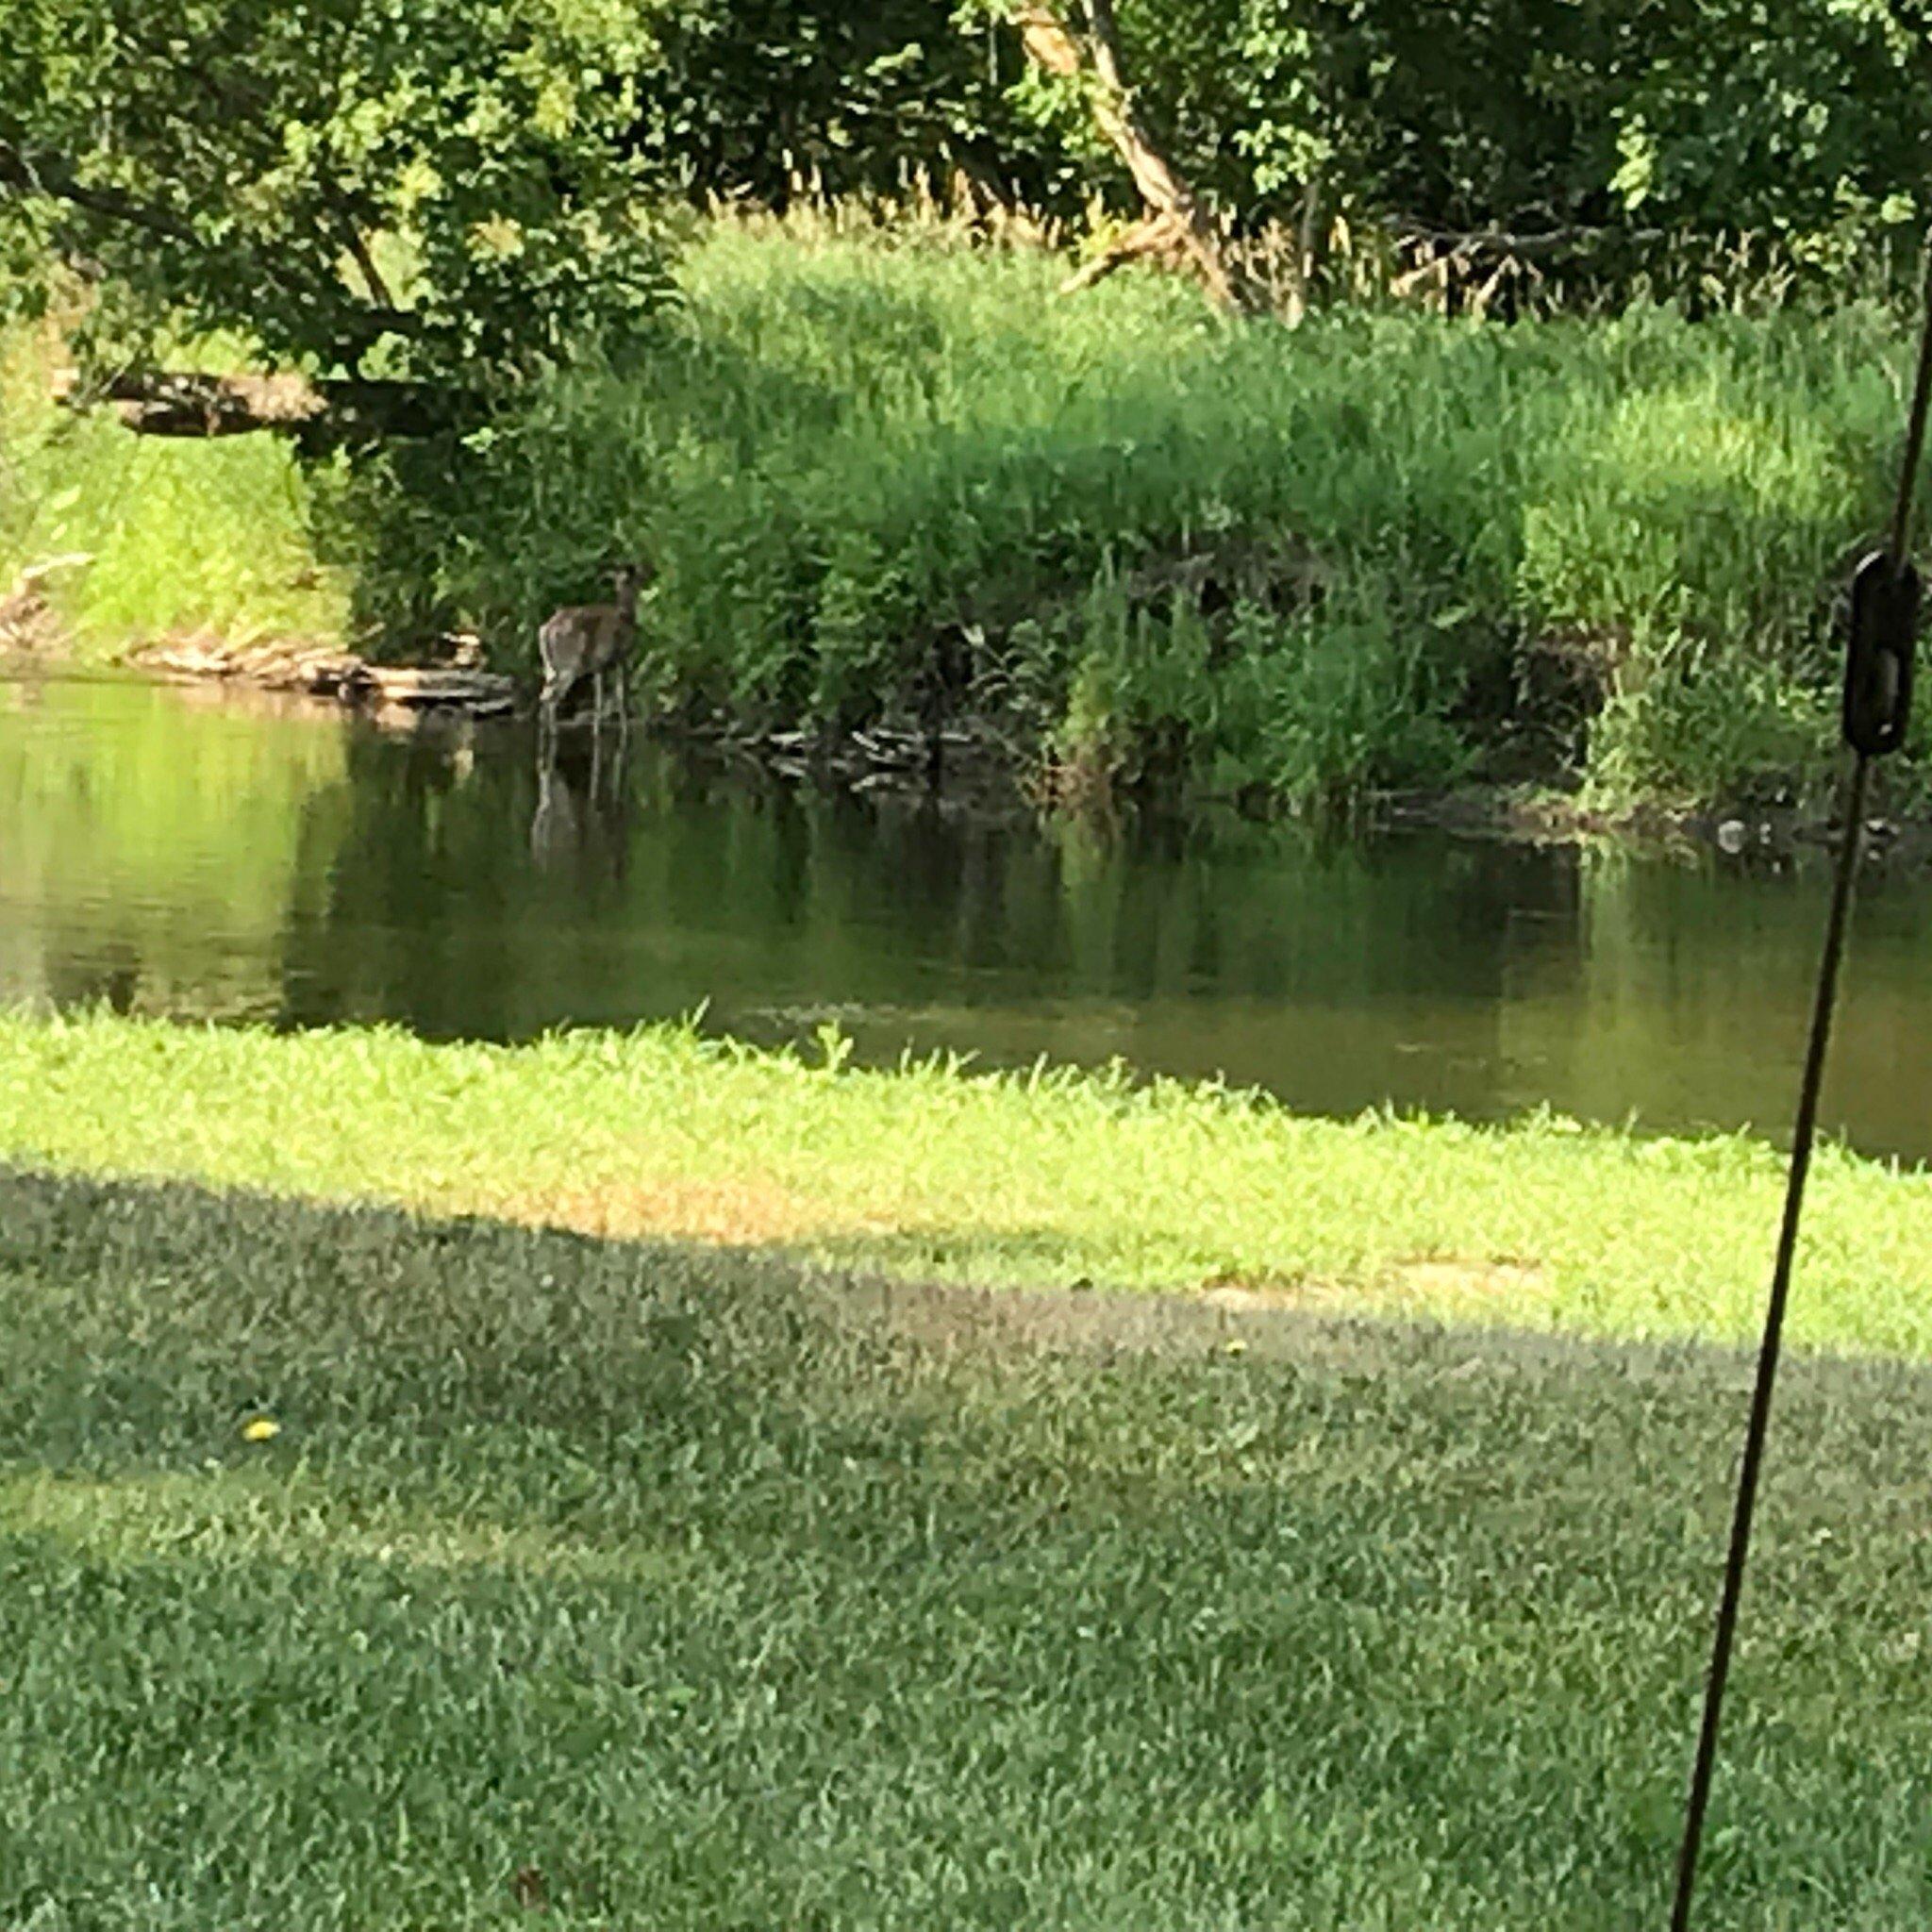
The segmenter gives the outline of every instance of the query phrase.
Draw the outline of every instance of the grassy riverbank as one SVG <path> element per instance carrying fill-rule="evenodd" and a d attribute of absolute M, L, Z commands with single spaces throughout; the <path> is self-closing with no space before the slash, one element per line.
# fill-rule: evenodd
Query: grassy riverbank
<path fill-rule="evenodd" d="M 1218 1299 L 1622 1337 L 1745 1339 L 1757 1323 L 1781 1182 L 1774 1150 L 1751 1140 L 1645 1141 L 1553 1120 L 1491 1130 L 1449 1122 L 1301 1119 L 1266 1101 L 1172 1084 L 1139 1087 L 1070 1074 L 974 1077 L 933 1066 L 881 1073 L 747 1049 L 675 1028 L 566 1035 L 525 1047 L 425 1043 L 393 1031 L 268 1035 L 99 1018 L 0 1020 L 0 1158 L 28 1167 L 229 1186 L 577 1230 L 596 1237 L 692 1241 L 913 1281 L 1218 1291 Z M 1932 1181 L 1831 1152 L 1822 1161 L 1794 1334 L 1814 1347 L 1932 1357 Z"/>
<path fill-rule="evenodd" d="M 205 631 L 243 640 L 272 635 L 339 636 L 348 621 L 344 584 L 320 563 L 315 553 L 310 486 L 285 442 L 255 436 L 208 442 L 132 436 L 106 416 L 77 416 L 54 403 L 49 388 L 61 357 L 58 336 L 46 330 L 0 332 L 0 603 L 6 600 L 20 573 L 62 558 L 73 559 L 40 583 L 61 648 L 96 662 L 159 633 Z"/>
<path fill-rule="evenodd" d="M 643 679 L 652 707 L 753 726 L 839 728 L 939 715 L 972 724 L 1073 796 L 1144 780 L 1308 807 L 1476 775 L 1586 784 L 1605 805 L 1744 797 L 1817 785 L 1830 731 L 1828 611 L 1851 554 L 1881 520 L 1907 345 L 1878 307 L 1689 323 L 1664 311 L 1501 327 L 1406 313 L 1336 312 L 1300 330 L 1223 327 L 1175 283 L 1127 276 L 1071 302 L 1057 296 L 1058 258 L 824 221 L 710 227 L 683 263 L 683 304 L 658 347 L 627 369 L 560 372 L 468 448 L 405 445 L 358 477 L 303 478 L 275 444 L 156 448 L 100 425 L 58 431 L 14 355 L 0 410 L 8 491 L 0 514 L 0 571 L 68 548 L 97 557 L 56 591 L 92 649 L 158 627 L 340 629 L 344 591 L 398 641 L 466 623 L 520 669 L 541 613 L 593 592 L 613 552 L 655 561 Z"/>
<path fill-rule="evenodd" d="M 1192 1298 L 895 1290 L 795 1257 L 841 1253 L 870 1272 L 1172 1281 L 1250 1253 L 1329 1285 L 1296 1301 L 1388 1311 L 1371 1258 L 1382 1251 L 1549 1269 L 1550 1300 L 1493 1278 L 1478 1304 L 1412 1284 L 1399 1307 L 1603 1329 L 1735 1328 L 1771 1224 L 1772 1162 L 1732 1143 L 1647 1150 L 1606 1136 L 1299 1123 L 1201 1095 L 812 1071 L 659 1034 L 497 1053 L 378 1037 L 213 1034 L 101 1020 L 0 1024 L 0 1921 L 90 1928 L 508 1926 L 541 1901 L 557 1925 L 1320 1928 L 1601 1927 L 1656 1919 L 1665 1893 L 1746 1371 L 1733 1356 L 1205 1307 Z M 1799 1357 L 1787 1382 L 1728 1730 L 1702 1924 L 1887 1932 L 1926 1922 L 1925 1482 L 1907 1446 L 1932 1424 L 1923 1368 Z M 1797 1300 L 1807 1340 L 1925 1353 L 1926 1183 L 1831 1159 Z"/>
<path fill-rule="evenodd" d="M 1605 801 L 1743 793 L 1815 778 L 1832 675 L 1825 619 L 1849 553 L 1880 521 L 1908 343 L 1878 308 L 1687 323 L 1665 311 L 1500 328 L 1411 314 L 1332 313 L 1300 331 L 1222 328 L 1182 287 L 1129 277 L 1074 303 L 1058 298 L 1052 258 L 727 226 L 687 262 L 688 310 L 667 349 L 638 371 L 559 380 L 486 454 L 455 519 L 425 519 L 415 577 L 458 584 L 492 634 L 521 636 L 543 601 L 582 585 L 609 532 L 662 567 L 649 623 L 658 695 L 755 723 L 851 724 L 928 705 L 989 720 L 1075 791 L 1144 776 L 1312 805 L 1478 771 L 1547 776 L 1580 771 Z"/>

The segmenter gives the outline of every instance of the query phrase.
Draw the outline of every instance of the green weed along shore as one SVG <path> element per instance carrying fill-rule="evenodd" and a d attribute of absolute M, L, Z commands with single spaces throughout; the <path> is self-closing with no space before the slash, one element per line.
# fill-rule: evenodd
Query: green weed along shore
<path fill-rule="evenodd" d="M 1065 779 L 1117 783 L 1150 774 L 1310 807 L 1514 765 L 1550 778 L 1576 769 L 1604 801 L 1696 798 L 1818 779 L 1833 676 L 1827 618 L 1848 558 L 1882 519 L 1909 341 L 1881 307 L 1700 321 L 1639 304 L 1619 316 L 1484 327 L 1407 312 L 1335 311 L 1301 328 L 1224 328 L 1173 280 L 1127 276 L 1075 302 L 1058 298 L 1054 258 L 816 227 L 723 224 L 683 265 L 686 307 L 662 352 L 622 373 L 572 372 L 535 394 L 482 457 L 461 502 L 415 523 L 403 581 L 461 585 L 487 632 L 522 636 L 546 603 L 579 588 L 611 529 L 661 566 L 649 615 L 652 689 L 754 724 L 863 724 L 882 706 L 919 712 L 943 640 L 972 636 L 951 704 L 986 709 Z"/>
<path fill-rule="evenodd" d="M 50 1019 L 0 1017 L 0 1158 L 27 1168 L 170 1180 L 738 1248 L 908 1281 L 1212 1291 L 1231 1308 L 1272 1304 L 1627 1338 L 1746 1339 L 1757 1330 L 1780 1194 L 1780 1157 L 1751 1139 L 1650 1140 L 1545 1118 L 1498 1127 L 1374 1116 L 1349 1123 L 1297 1117 L 1261 1097 L 1061 1072 L 984 1076 L 933 1064 L 879 1072 L 750 1048 L 677 1027 L 558 1035 L 529 1045 L 433 1044 L 384 1029 L 275 1035 L 97 1016 Z M 1810 1348 L 1932 1357 L 1932 1180 L 1829 1150 L 1821 1155 L 1791 1319 L 1794 1339 Z"/>
<path fill-rule="evenodd" d="M 58 340 L 46 329 L 0 330 L 0 599 L 7 597 L 20 572 L 72 558 L 39 582 L 58 626 L 60 647 L 93 664 L 162 634 L 209 632 L 242 643 L 279 634 L 340 640 L 349 624 L 345 586 L 317 557 L 309 481 L 281 438 L 254 436 L 207 441 L 131 435 L 108 414 L 75 415 L 55 404 L 49 387 L 61 355 Z"/>

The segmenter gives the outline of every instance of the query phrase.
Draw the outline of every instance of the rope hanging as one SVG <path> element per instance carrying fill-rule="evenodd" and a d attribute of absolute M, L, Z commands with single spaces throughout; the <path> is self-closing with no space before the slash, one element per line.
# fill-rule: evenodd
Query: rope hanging
<path fill-rule="evenodd" d="M 1801 1084 L 1785 1203 L 1740 1470 L 1732 1525 L 1677 1872 L 1671 1932 L 1690 1932 L 1695 1882 L 1781 1347 L 1783 1326 L 1816 1131 L 1817 1114 L 1859 858 L 1871 763 L 1902 744 L 1908 719 L 1921 582 L 1907 552 L 1932 391 L 1932 236 L 1927 236 L 1919 362 L 1888 545 L 1868 555 L 1855 574 L 1843 702 L 1843 735 L 1855 755 L 1842 799 L 1844 822 Z"/>

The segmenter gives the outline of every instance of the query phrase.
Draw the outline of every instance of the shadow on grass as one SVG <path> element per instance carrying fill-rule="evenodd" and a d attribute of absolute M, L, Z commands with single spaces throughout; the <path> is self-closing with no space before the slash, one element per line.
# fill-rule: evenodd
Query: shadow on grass
<path fill-rule="evenodd" d="M 484 1925 L 517 1918 L 535 1881 L 558 1924 L 712 1926 L 1595 1927 L 1653 1918 L 1663 1895 L 1745 1373 L 1737 1357 L 1224 1312 L 1154 1298 L 904 1289 L 696 1249 L 0 1170 L 0 1924 Z M 1932 1904 L 1923 1824 L 1932 1707 L 1923 1693 L 1932 1499 L 1915 1445 L 1932 1422 L 1932 1376 L 1900 1367 L 1805 1362 L 1784 1402 L 1726 1757 L 1706 1924 L 1922 1925 Z"/>

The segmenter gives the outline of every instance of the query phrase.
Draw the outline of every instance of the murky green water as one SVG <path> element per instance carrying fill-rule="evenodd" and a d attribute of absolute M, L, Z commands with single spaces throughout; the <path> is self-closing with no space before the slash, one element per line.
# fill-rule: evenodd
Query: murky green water
<path fill-rule="evenodd" d="M 393 1021 L 432 1035 L 518 1038 L 561 1023 L 619 1024 L 708 1008 L 708 1024 L 765 1039 L 795 1037 L 835 1019 L 870 1057 L 949 1047 L 1001 1064 L 1049 1057 L 1263 1085 L 1303 1108 L 1347 1113 L 1382 1101 L 1492 1118 L 1537 1106 L 1660 1129 L 1751 1124 L 1779 1133 L 1790 1107 L 1826 883 L 1823 861 L 1648 860 L 1410 836 L 1336 847 L 1286 830 L 1232 825 L 1108 835 L 908 801 L 824 797 L 635 748 L 620 786 L 575 767 L 541 785 L 528 739 L 508 727 L 465 739 L 390 736 L 305 707 L 235 703 L 205 691 L 0 679 L 0 998 L 108 1003 L 136 1011 L 291 1023 Z M 1863 897 L 1828 1114 L 1871 1151 L 1932 1158 L 1932 880 L 1879 876 Z"/>

